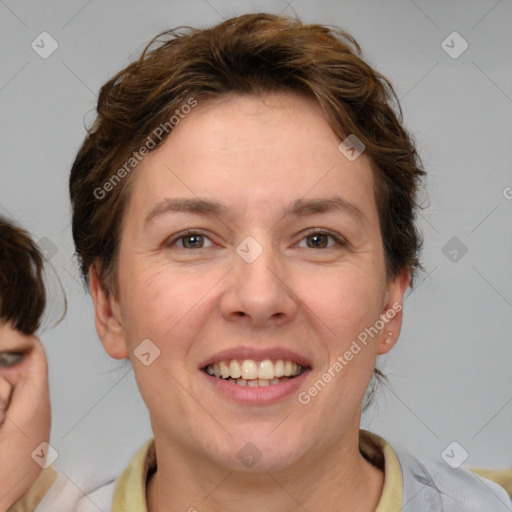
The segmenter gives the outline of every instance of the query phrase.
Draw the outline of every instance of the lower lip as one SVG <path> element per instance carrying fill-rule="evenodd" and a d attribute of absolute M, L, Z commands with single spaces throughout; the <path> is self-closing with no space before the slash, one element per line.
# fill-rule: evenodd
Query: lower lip
<path fill-rule="evenodd" d="M 203 375 L 214 387 L 218 391 L 225 396 L 237 402 L 245 404 L 258 405 L 272 404 L 290 396 L 295 393 L 303 384 L 311 369 L 308 369 L 298 376 L 293 378 L 289 378 L 281 383 L 272 385 L 257 387 L 242 386 L 219 378 L 210 376 L 205 371 L 199 370 Z"/>

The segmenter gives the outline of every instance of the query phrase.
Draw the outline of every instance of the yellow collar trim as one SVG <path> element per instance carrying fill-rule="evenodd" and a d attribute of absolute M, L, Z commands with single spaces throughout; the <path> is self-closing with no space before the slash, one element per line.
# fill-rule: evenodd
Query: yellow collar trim
<path fill-rule="evenodd" d="M 58 477 L 57 471 L 50 465 L 48 468 L 43 470 L 30 488 L 14 505 L 9 508 L 8 512 L 33 512 L 39 504 Z"/>
<path fill-rule="evenodd" d="M 115 485 L 111 512 L 147 512 L 146 495 L 146 485 L 148 474 L 156 469 L 156 458 L 154 438 L 144 444 L 118 479 Z M 385 440 L 370 432 L 361 429 L 361 436 L 374 442 L 383 452 L 385 475 L 382 495 L 375 512 L 400 512 L 402 505 L 402 474 L 399 462 L 392 448 Z"/>

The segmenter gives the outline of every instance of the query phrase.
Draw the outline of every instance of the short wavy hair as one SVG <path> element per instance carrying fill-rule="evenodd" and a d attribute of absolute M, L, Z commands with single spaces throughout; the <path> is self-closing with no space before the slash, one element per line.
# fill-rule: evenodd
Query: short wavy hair
<path fill-rule="evenodd" d="M 0 218 L 0 323 L 5 324 L 9 323 L 17 330 L 27 335 L 33 335 L 39 327 L 46 305 L 46 294 L 43 276 L 44 261 L 41 252 L 27 231 L 14 225 L 5 219 Z"/>
<path fill-rule="evenodd" d="M 140 58 L 115 75 L 101 88 L 97 104 L 97 116 L 76 156 L 71 172 L 69 187 L 73 213 L 72 226 L 73 236 L 85 283 L 91 266 L 96 264 L 102 286 L 117 296 L 117 266 L 121 222 L 130 187 L 131 169 L 125 165 L 128 160 L 135 169 L 137 162 L 134 157 L 155 131 L 183 107 L 185 97 L 199 102 L 235 94 L 264 94 L 272 92 L 290 92 L 314 99 L 320 106 L 335 133 L 342 139 L 352 133 L 363 143 L 373 168 L 375 197 L 378 211 L 388 277 L 395 277 L 404 267 L 411 271 L 411 287 L 416 270 L 422 268 L 419 259 L 422 241 L 415 224 L 416 200 L 421 177 L 425 174 L 411 136 L 404 126 L 400 105 L 390 82 L 361 58 L 361 49 L 354 38 L 339 28 L 304 23 L 297 19 L 268 14 L 247 14 L 226 21 L 205 30 L 182 27 L 159 34 L 146 46 Z M 165 135 L 152 146 L 151 151 L 165 140 Z"/>

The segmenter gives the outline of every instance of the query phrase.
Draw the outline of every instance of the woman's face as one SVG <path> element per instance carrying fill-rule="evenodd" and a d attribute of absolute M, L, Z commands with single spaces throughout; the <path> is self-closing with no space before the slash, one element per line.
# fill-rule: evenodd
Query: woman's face
<path fill-rule="evenodd" d="M 39 474 L 44 464 L 46 455 L 44 446 L 38 449 L 43 442 L 48 442 L 50 431 L 50 408 L 46 357 L 39 339 L 35 336 L 26 335 L 13 328 L 11 324 L 0 324 L 0 452 L 2 456 L 2 463 L 0 469 L 0 510 L 13 503 L 30 487 Z"/>
<path fill-rule="evenodd" d="M 399 334 L 402 315 L 398 314 L 356 350 L 352 342 L 401 301 L 409 279 L 407 271 L 391 282 L 386 278 L 383 248 L 369 162 L 364 153 L 352 162 L 338 150 L 340 142 L 313 101 L 286 94 L 265 97 L 239 96 L 199 105 L 180 121 L 163 145 L 140 163 L 133 178 L 131 194 L 123 222 L 118 271 L 119 300 L 103 296 L 93 275 L 91 286 L 96 303 L 97 327 L 106 349 L 114 358 L 130 357 L 138 384 L 151 416 L 155 437 L 178 446 L 190 457 L 200 457 L 236 470 L 248 466 L 246 456 L 260 458 L 258 468 L 273 470 L 290 466 L 298 461 L 313 461 L 358 432 L 362 400 L 378 354 L 389 350 Z M 236 383 L 208 374 L 214 372 L 247 377 Z M 305 370 L 294 378 L 279 378 L 288 368 L 293 374 Z M 198 204 L 201 199 L 217 206 Z"/>

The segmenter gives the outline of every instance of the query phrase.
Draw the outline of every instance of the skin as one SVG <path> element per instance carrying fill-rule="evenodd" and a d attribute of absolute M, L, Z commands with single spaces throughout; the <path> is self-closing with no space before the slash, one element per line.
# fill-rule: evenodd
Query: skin
<path fill-rule="evenodd" d="M 399 336 L 402 318 L 399 312 L 307 406 L 298 402 L 296 393 L 270 405 L 244 405 L 224 397 L 199 378 L 199 363 L 220 351 L 242 345 L 255 348 L 286 347 L 310 359 L 313 367 L 301 391 L 306 390 L 347 350 L 357 335 L 402 299 L 410 278 L 407 268 L 394 279 L 387 279 L 369 159 L 364 154 L 351 163 L 338 151 L 339 140 L 314 102 L 291 94 L 272 94 L 265 97 L 235 96 L 198 105 L 174 130 L 162 146 L 143 160 L 134 173 L 130 198 L 123 220 L 117 275 L 119 289 L 117 297 L 103 289 L 92 266 L 89 275 L 97 330 L 106 351 L 114 358 L 131 358 L 139 388 L 149 410 L 156 443 L 158 469 L 147 485 L 148 511 L 197 509 L 201 511 L 278 511 L 307 510 L 374 511 L 382 491 L 384 474 L 359 455 L 358 440 L 362 400 L 378 355 L 390 351 Z M 161 214 L 145 225 L 144 218 L 161 199 L 175 197 L 214 199 L 234 209 L 231 217 L 206 217 L 183 212 Z M 363 219 L 338 211 L 283 218 L 283 211 L 296 199 L 324 198 L 339 194 L 359 208 Z M 263 253 L 249 265 L 235 252 L 238 245 L 250 235 L 263 247 Z M 161 350 L 159 358 L 146 367 L 134 355 L 135 348 L 147 337 Z M 249 441 L 263 454 L 254 468 L 244 468 L 236 454 Z M 173 241 L 172 236 L 194 227 L 207 236 L 199 241 L 200 248 L 184 249 L 185 239 Z M 320 238 L 321 248 L 315 247 L 308 229 L 329 230 L 346 239 L 345 247 L 330 238 Z"/>
<path fill-rule="evenodd" d="M 14 329 L 11 323 L 0 325 L 0 452 L 2 460 L 0 467 L 0 511 L 4 512 L 30 488 L 43 469 L 33 460 L 31 453 L 43 442 L 48 442 L 50 433 L 50 407 L 46 357 L 40 341 L 36 336 L 26 335 Z M 24 353 L 21 359 L 14 355 L 19 352 Z"/>

